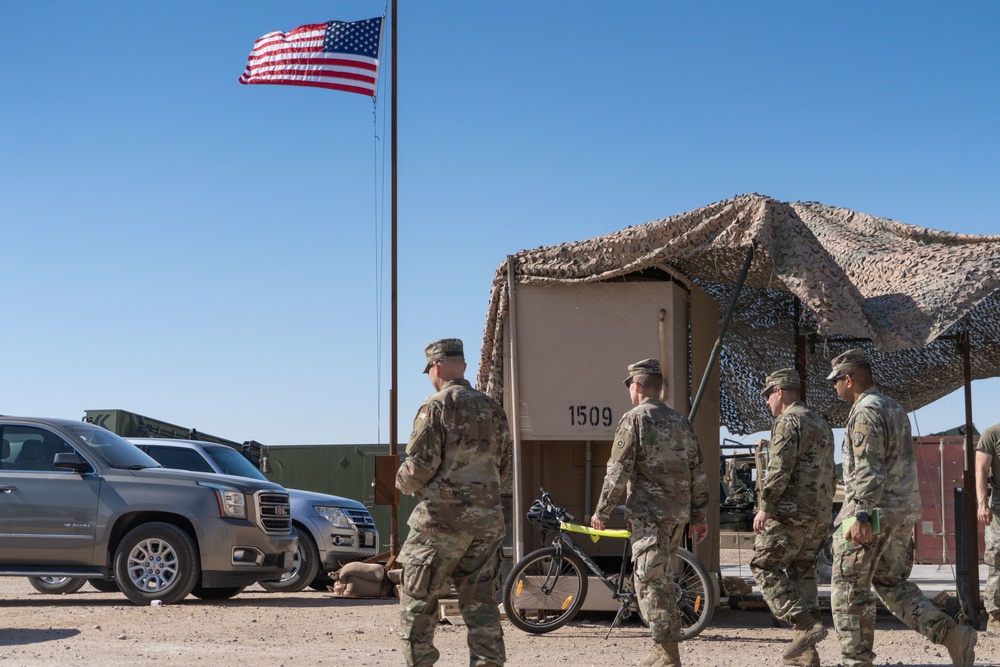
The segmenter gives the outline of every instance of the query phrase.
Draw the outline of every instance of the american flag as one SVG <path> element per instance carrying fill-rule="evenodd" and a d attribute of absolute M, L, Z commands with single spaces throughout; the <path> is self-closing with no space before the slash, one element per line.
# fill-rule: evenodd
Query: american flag
<path fill-rule="evenodd" d="M 311 86 L 357 93 L 374 96 L 376 92 L 382 17 L 353 22 L 331 21 L 326 23 L 305 25 L 286 33 L 275 31 L 257 39 L 248 59 L 246 69 L 238 81 L 243 84 L 275 84 Z"/>

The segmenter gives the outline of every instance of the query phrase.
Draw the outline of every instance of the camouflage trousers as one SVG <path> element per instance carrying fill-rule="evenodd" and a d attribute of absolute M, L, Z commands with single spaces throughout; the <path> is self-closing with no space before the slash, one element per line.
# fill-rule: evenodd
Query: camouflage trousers
<path fill-rule="evenodd" d="M 776 618 L 791 623 L 797 614 L 808 612 L 819 618 L 817 582 L 817 562 L 829 535 L 829 520 L 805 519 L 794 517 L 774 517 L 767 521 L 763 532 L 756 535 L 754 547 L 755 554 L 750 563 L 750 569 L 765 600 Z"/>
<path fill-rule="evenodd" d="M 986 526 L 984 539 L 985 543 L 984 554 L 984 562 L 988 567 L 984 595 L 984 604 L 987 612 L 991 614 L 1000 610 L 1000 518 L 994 509 L 991 523 Z"/>
<path fill-rule="evenodd" d="M 887 609 L 907 626 L 923 635 L 936 644 L 941 644 L 955 621 L 935 607 L 916 585 L 908 581 L 913 563 L 913 524 L 893 525 L 883 520 L 880 533 L 876 534 L 868 545 L 855 546 L 844 538 L 840 528 L 833 534 L 834 553 L 831 598 L 834 622 L 840 641 L 843 667 L 869 667 L 876 656 L 873 649 L 876 612 L 875 600 L 872 594 L 872 584 Z"/>
<path fill-rule="evenodd" d="M 635 589 L 640 612 L 649 624 L 653 640 L 658 643 L 675 643 L 681 641 L 681 622 L 678 607 L 678 589 L 668 566 L 675 554 L 683 536 L 684 524 L 672 524 L 644 527 L 633 524 L 632 542 Z"/>
<path fill-rule="evenodd" d="M 403 568 L 400 587 L 400 622 L 406 665 L 421 667 L 434 664 L 441 655 L 432 642 L 438 619 L 439 596 L 453 583 L 458 591 L 459 607 L 467 628 L 467 641 L 470 653 L 470 667 L 482 667 L 505 664 L 505 649 L 499 611 L 495 596 L 500 587 L 502 553 L 501 548 L 502 538 L 481 539 L 473 535 L 411 530 L 398 558 Z"/>

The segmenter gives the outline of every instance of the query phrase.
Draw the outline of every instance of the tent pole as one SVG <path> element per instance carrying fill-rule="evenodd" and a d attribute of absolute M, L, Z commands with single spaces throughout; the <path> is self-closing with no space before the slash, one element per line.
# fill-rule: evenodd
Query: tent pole
<path fill-rule="evenodd" d="M 800 322 L 802 314 L 802 308 L 800 299 L 795 296 L 794 305 L 794 332 L 796 355 L 795 367 L 800 377 L 800 397 L 803 402 L 807 403 L 806 399 L 808 387 L 806 349 L 806 340 L 801 331 L 800 326 Z"/>
<path fill-rule="evenodd" d="M 720 355 L 722 342 L 727 330 L 751 264 L 756 246 L 756 241 L 752 241 L 739 277 L 735 286 L 733 295 L 728 309 L 720 328 L 719 334 L 715 343 L 688 416 L 688 421 L 693 421 L 708 384 L 709 378 Z"/>
<path fill-rule="evenodd" d="M 517 339 L 517 313 L 515 297 L 516 287 L 514 260 L 513 255 L 507 255 L 507 278 L 510 344 L 509 354 L 510 372 L 510 384 L 509 388 L 510 406 L 509 416 L 512 435 L 512 530 L 513 563 L 518 562 L 524 554 L 522 485 L 523 484 L 521 423 L 519 413 L 519 365 Z"/>
<path fill-rule="evenodd" d="M 971 361 L 970 356 L 971 342 L 967 318 L 961 338 L 962 345 L 966 425 L 965 430 L 964 500 L 966 555 L 966 565 L 968 580 L 969 605 L 966 611 L 970 615 L 968 622 L 978 628 L 978 611 L 981 605 L 980 596 L 978 562 L 979 551 L 978 534 L 978 521 L 976 504 L 975 459 L 975 448 L 973 442 L 973 430 L 971 379 Z"/>

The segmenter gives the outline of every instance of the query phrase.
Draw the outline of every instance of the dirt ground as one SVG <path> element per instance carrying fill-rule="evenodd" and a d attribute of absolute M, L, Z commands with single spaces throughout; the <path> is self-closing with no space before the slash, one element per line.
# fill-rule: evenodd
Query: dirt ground
<path fill-rule="evenodd" d="M 73 595 L 55 596 L 38 594 L 23 578 L 0 577 L 0 667 L 55 665 L 161 664 L 215 666 L 248 664 L 291 667 L 299 665 L 352 666 L 402 665 L 396 600 L 356 600 L 336 598 L 326 592 L 306 591 L 296 594 L 272 594 L 254 586 L 232 600 L 206 603 L 190 596 L 184 603 L 165 607 L 137 607 L 118 594 L 101 593 L 88 586 Z M 615 630 L 608 640 L 603 639 L 611 620 L 609 615 L 588 615 L 548 635 L 529 635 L 504 622 L 509 666 L 535 667 L 542 665 L 616 666 L 637 664 L 650 648 L 648 630 L 634 623 Z M 681 645 L 684 665 L 723 667 L 779 665 L 782 645 L 792 637 L 791 629 L 774 627 L 769 612 L 718 608 L 710 626 L 698 637 Z M 919 667 L 951 664 L 945 649 L 933 645 L 886 614 L 880 613 L 876 640 L 877 664 Z M 464 627 L 441 623 L 435 636 L 443 667 L 468 665 Z M 1000 665 L 1000 641 L 980 633 L 976 665 Z M 840 664 L 833 631 L 819 646 L 823 666 Z"/>

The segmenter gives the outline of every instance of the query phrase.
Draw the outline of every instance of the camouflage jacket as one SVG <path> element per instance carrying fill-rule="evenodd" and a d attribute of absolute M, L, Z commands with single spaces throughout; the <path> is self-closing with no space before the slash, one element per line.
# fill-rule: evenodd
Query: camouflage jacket
<path fill-rule="evenodd" d="M 797 516 L 808 519 L 823 519 L 828 521 L 832 516 L 832 502 L 834 491 L 834 436 L 829 426 L 821 416 L 809 410 L 802 402 L 796 401 L 789 406 L 775 420 L 772 426 L 770 444 L 770 455 L 760 497 L 760 510 L 778 516 Z"/>
<path fill-rule="evenodd" d="M 595 511 L 599 518 L 607 521 L 623 490 L 627 490 L 625 504 L 632 521 L 658 525 L 687 523 L 702 524 L 707 521 L 708 487 L 696 438 L 688 421 L 661 401 L 647 398 L 621 418 L 616 432 L 601 494 Z"/>
<path fill-rule="evenodd" d="M 861 394 L 853 404 L 846 425 L 842 454 L 845 500 L 837 522 L 863 511 L 870 513 L 879 508 L 884 521 L 898 525 L 917 522 L 922 514 L 915 457 L 909 421 L 906 413 L 896 401 L 870 387 Z"/>
<path fill-rule="evenodd" d="M 408 525 L 415 530 L 435 530 L 459 532 L 473 532 L 486 538 L 503 536 L 505 530 L 500 493 L 501 484 L 511 470 L 511 436 L 503 409 L 490 397 L 472 388 L 468 380 L 458 379 L 446 383 L 440 391 L 426 399 L 416 415 L 413 430 L 406 448 L 407 457 L 397 473 L 396 486 L 401 492 L 421 498 L 408 519 Z"/>
<path fill-rule="evenodd" d="M 1000 508 L 1000 423 L 983 430 L 975 450 L 988 454 L 992 457 L 989 481 L 989 486 L 991 490 L 991 505 L 995 510 Z"/>

